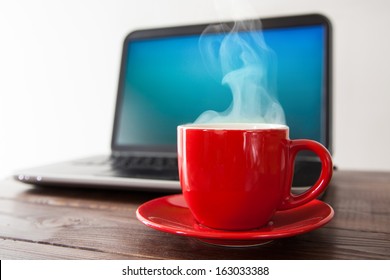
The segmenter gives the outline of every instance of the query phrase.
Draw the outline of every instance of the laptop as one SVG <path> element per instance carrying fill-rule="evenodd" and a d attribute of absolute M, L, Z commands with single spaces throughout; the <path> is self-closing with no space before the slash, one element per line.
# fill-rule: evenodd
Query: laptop
<path fill-rule="evenodd" d="M 202 59 L 198 44 L 200 36 L 208 24 L 151 29 L 134 31 L 127 36 L 124 41 L 111 145 L 111 154 L 58 163 L 16 172 L 13 178 L 22 182 L 42 186 L 52 186 L 110 188 L 172 192 L 180 192 L 180 185 L 178 179 L 176 145 L 176 127 L 181 124 L 194 122 L 199 115 L 206 110 L 224 111 L 229 105 L 232 98 L 229 88 L 214 81 Z M 290 128 L 290 139 L 303 138 L 317 140 L 332 152 L 331 117 L 331 25 L 326 17 L 316 14 L 295 16 L 266 18 L 261 20 L 264 38 L 268 46 L 275 52 L 277 59 L 276 85 L 278 98 L 285 112 L 286 123 Z M 303 189 L 313 184 L 319 176 L 321 164 L 315 155 L 308 153 L 300 153 L 296 159 L 293 185 L 295 190 Z M 215 33 L 206 36 L 222 36 Z"/>

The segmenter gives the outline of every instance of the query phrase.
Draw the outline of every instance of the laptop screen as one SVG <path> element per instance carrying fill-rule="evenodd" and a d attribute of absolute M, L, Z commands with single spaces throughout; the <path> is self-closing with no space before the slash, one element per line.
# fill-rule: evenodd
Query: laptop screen
<path fill-rule="evenodd" d="M 199 34 L 180 35 L 176 35 L 136 38 L 126 41 L 123 58 L 113 141 L 113 147 L 176 147 L 176 127 L 181 124 L 194 122 L 201 113 L 208 110 L 222 112 L 228 108 L 232 100 L 231 90 L 212 77 L 208 68 L 203 61 L 199 47 Z M 286 123 L 290 128 L 290 139 L 304 138 L 316 140 L 327 146 L 327 92 L 328 88 L 327 81 L 327 26 L 323 24 L 307 24 L 274 28 L 266 28 L 262 30 L 266 44 L 273 50 L 277 57 L 276 86 L 278 99 L 285 112 Z M 223 36 L 220 34 L 209 34 L 206 36 Z"/>

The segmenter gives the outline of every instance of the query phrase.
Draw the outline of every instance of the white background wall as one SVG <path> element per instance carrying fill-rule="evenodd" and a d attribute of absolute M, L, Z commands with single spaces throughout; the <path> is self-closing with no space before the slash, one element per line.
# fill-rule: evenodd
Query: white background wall
<path fill-rule="evenodd" d="M 139 28 L 207 22 L 230 18 L 226 14 L 218 15 L 211 0 L 167 0 L 163 1 L 141 0 L 108 0 L 100 1 L 67 0 L 0 0 L 0 177 L 6 176 L 16 169 L 92 154 L 109 152 L 122 40 L 129 31 Z M 390 170 L 390 90 L 390 69 L 390 1 L 384 0 L 317 0 L 252 0 L 253 9 L 247 12 L 249 17 L 256 15 L 260 17 L 308 13 L 315 12 L 324 14 L 330 18 L 334 27 L 334 161 L 341 169 Z"/>

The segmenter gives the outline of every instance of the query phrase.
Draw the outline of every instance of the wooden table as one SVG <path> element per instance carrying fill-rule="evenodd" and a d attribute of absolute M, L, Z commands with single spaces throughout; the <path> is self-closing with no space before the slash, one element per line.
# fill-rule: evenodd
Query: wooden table
<path fill-rule="evenodd" d="M 157 231 L 145 226 L 136 219 L 135 211 L 139 205 L 163 194 L 122 191 L 92 190 L 56 188 L 38 188 L 16 182 L 10 179 L 0 182 L 0 259 L 390 259 L 390 173 L 368 172 L 336 171 L 324 200 L 335 209 L 335 217 L 326 226 L 311 232 L 293 237 L 281 239 L 262 246 L 246 248 L 230 248 L 208 245 L 191 238 L 173 235 Z"/>

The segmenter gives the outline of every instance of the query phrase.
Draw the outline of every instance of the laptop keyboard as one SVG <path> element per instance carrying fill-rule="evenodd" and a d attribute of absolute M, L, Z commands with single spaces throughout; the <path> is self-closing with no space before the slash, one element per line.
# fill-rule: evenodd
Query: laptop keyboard
<path fill-rule="evenodd" d="M 177 165 L 177 158 L 152 157 L 144 157 L 132 156 L 130 157 L 119 156 L 111 158 L 111 163 L 112 167 L 121 169 L 142 170 L 153 170 L 157 171 L 172 170 L 177 170 L 178 166 Z"/>
<path fill-rule="evenodd" d="M 179 180 L 177 158 L 175 157 L 164 157 L 142 156 L 111 156 L 107 157 L 97 157 L 78 160 L 73 163 L 78 165 L 101 166 L 107 166 L 107 170 L 96 175 L 135 178 L 165 180 Z"/>
<path fill-rule="evenodd" d="M 141 156 L 109 156 L 111 157 L 99 158 L 91 158 L 75 162 L 76 164 L 91 165 L 107 166 L 108 170 L 102 172 L 96 175 L 132 178 L 166 180 L 179 180 L 178 172 L 177 157 L 163 157 Z"/>

